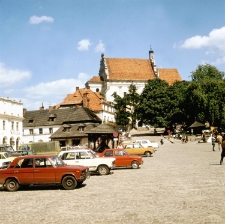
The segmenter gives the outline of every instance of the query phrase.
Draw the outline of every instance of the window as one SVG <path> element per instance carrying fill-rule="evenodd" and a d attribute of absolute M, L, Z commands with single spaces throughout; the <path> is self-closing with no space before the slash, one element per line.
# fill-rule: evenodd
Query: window
<path fill-rule="evenodd" d="M 39 128 L 39 134 L 43 134 L 43 129 L 41 128 Z"/>
<path fill-rule="evenodd" d="M 12 130 L 14 130 L 14 122 L 12 120 L 11 126 L 12 124 L 11 129 Z"/>
<path fill-rule="evenodd" d="M 84 131 L 84 127 L 79 127 L 79 131 L 83 132 Z"/>
<path fill-rule="evenodd" d="M 33 168 L 33 159 L 22 159 L 20 160 L 19 160 L 15 168 Z"/>
<path fill-rule="evenodd" d="M 52 167 L 52 164 L 49 159 L 45 158 L 36 158 L 35 161 L 35 167 L 42 168 L 48 167 Z"/>
<path fill-rule="evenodd" d="M 49 128 L 49 133 L 53 133 L 53 128 Z"/>
<path fill-rule="evenodd" d="M 29 120 L 28 123 L 33 123 L 33 120 Z"/>
<path fill-rule="evenodd" d="M 3 130 L 5 130 L 5 121 L 3 121 Z"/>
<path fill-rule="evenodd" d="M 16 130 L 19 131 L 19 122 L 16 122 Z"/>
<path fill-rule="evenodd" d="M 32 136 L 33 132 L 33 129 L 29 129 L 29 132 Z"/>
<path fill-rule="evenodd" d="M 104 156 L 113 156 L 113 152 L 110 150 L 111 151 L 107 151 Z"/>

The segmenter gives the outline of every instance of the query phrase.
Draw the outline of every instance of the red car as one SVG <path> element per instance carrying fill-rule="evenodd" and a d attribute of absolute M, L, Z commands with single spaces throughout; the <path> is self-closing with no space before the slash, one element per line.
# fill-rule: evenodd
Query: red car
<path fill-rule="evenodd" d="M 84 166 L 69 166 L 64 163 L 58 156 L 52 155 L 31 155 L 29 156 L 22 156 L 15 158 L 7 168 L 0 170 L 0 187 L 2 186 L 9 191 L 16 191 L 21 186 L 26 186 L 40 184 L 58 184 L 62 185 L 65 190 L 71 190 L 82 184 L 86 179 L 90 176 L 88 167 Z"/>
<path fill-rule="evenodd" d="M 143 161 L 141 156 L 135 155 L 131 155 L 128 153 L 123 149 L 105 149 L 105 150 L 97 156 L 102 157 L 112 157 L 116 158 L 115 163 L 115 167 L 130 167 L 134 169 L 140 168 L 139 167 L 142 163 L 143 165 Z"/>

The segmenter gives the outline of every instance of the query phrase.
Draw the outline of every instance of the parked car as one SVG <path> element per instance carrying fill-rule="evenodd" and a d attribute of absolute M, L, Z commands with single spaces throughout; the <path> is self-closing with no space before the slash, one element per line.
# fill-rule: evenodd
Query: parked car
<path fill-rule="evenodd" d="M 10 146 L 4 144 L 0 144 L 0 152 L 14 152 L 15 150 Z"/>
<path fill-rule="evenodd" d="M 64 163 L 58 156 L 52 155 L 31 155 L 29 156 L 21 156 L 14 159 L 8 168 L 0 170 L 0 187 L 6 188 L 9 191 L 16 191 L 21 186 L 26 186 L 40 184 L 58 184 L 62 185 L 65 190 L 71 190 L 82 184 L 89 176 L 89 171 L 88 167 L 84 166 L 69 166 Z"/>
<path fill-rule="evenodd" d="M 144 148 L 151 147 L 156 148 L 154 149 L 159 148 L 159 144 L 156 142 L 152 142 L 149 140 L 145 139 L 143 140 L 135 140 L 135 142 L 137 142 L 141 144 Z"/>
<path fill-rule="evenodd" d="M 5 159 L 5 158 L 0 152 L 0 169 L 2 169 L 8 167 L 10 165 L 11 161 L 10 159 Z"/>
<path fill-rule="evenodd" d="M 78 149 L 74 150 L 62 151 L 59 153 L 59 157 L 61 157 L 64 162 L 69 165 L 81 165 L 88 166 L 91 173 L 92 172 L 97 172 L 101 175 L 105 175 L 109 174 L 110 170 L 115 167 L 114 166 L 115 158 L 102 158 L 96 157 L 92 150 L 86 149 Z"/>
<path fill-rule="evenodd" d="M 152 156 L 152 155 L 154 152 L 154 148 L 152 147 L 144 148 L 141 144 L 137 143 L 130 143 L 132 144 L 127 144 L 125 145 L 125 149 L 129 154 L 134 155 L 144 155 L 148 157 Z"/>
<path fill-rule="evenodd" d="M 8 152 L 0 152 L 0 158 L 2 159 L 6 159 L 12 161 L 18 156 L 13 156 Z M 20 155 L 19 153 L 18 155 Z"/>
<path fill-rule="evenodd" d="M 128 153 L 123 149 L 105 149 L 100 155 L 99 153 L 99 157 L 111 157 L 115 158 L 115 167 L 130 167 L 134 169 L 140 168 L 139 167 L 142 163 L 143 165 L 143 161 L 141 156 L 133 155 L 131 155 Z"/>

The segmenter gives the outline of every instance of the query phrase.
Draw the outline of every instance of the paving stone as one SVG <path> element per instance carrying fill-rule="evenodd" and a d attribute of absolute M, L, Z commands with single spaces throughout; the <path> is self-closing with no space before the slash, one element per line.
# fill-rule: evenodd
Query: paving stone
<path fill-rule="evenodd" d="M 0 224 L 14 223 L 27 224 L 47 223 L 62 224 L 66 223 L 105 224 L 117 223 L 122 224 L 142 223 L 165 224 L 175 223 L 182 224 L 209 224 L 216 223 L 220 224 L 225 223 L 225 165 L 219 165 L 220 157 L 221 152 L 217 151 L 213 152 L 211 143 L 204 143 L 190 142 L 183 144 L 178 140 L 174 140 L 174 144 L 167 141 L 154 153 L 153 157 L 143 157 L 144 163 L 139 170 L 127 169 L 115 169 L 112 174 L 105 176 L 92 175 L 81 187 L 71 191 L 67 191 L 57 186 L 33 186 L 27 189 L 21 189 L 16 192 L 8 192 L 4 190 L 0 190 Z"/>

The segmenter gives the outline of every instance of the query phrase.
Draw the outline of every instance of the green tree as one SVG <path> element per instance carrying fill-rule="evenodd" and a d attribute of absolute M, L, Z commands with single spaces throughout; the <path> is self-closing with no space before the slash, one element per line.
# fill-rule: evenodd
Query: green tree
<path fill-rule="evenodd" d="M 117 124 L 123 127 L 124 130 L 126 130 L 130 120 L 129 118 L 130 114 L 126 111 L 126 100 L 118 95 L 117 94 L 116 92 L 113 93 L 114 101 L 114 107 L 116 111 L 115 114 L 115 119 Z"/>
<path fill-rule="evenodd" d="M 168 92 L 169 88 L 169 84 L 165 81 L 158 79 L 154 79 L 148 81 L 141 95 L 140 96 L 140 101 L 139 106 L 137 110 L 138 117 L 143 123 L 152 125 L 156 127 L 166 127 L 168 124 L 168 117 L 170 113 L 169 108 L 169 96 Z"/>
<path fill-rule="evenodd" d="M 113 94 L 115 104 L 116 114 L 116 120 L 117 124 L 123 126 L 125 130 L 126 129 L 128 124 L 131 123 L 131 127 L 133 128 L 137 117 L 136 110 L 139 104 L 139 94 L 137 93 L 137 89 L 135 85 L 133 84 L 132 83 L 129 87 L 128 92 L 123 98 L 121 97 L 115 92 Z"/>
<path fill-rule="evenodd" d="M 189 122 L 193 122 L 195 120 L 202 122 L 208 121 L 212 125 L 225 128 L 225 107 L 224 103 L 225 99 L 225 87 L 224 72 L 219 71 L 216 67 L 215 67 L 208 64 L 204 65 L 199 65 L 196 70 L 197 71 L 192 72 L 192 78 L 193 82 L 190 82 L 189 86 L 186 92 L 186 98 L 185 109 L 187 114 L 189 118 Z"/>
<path fill-rule="evenodd" d="M 202 65 L 198 65 L 197 69 L 193 72 L 192 71 L 191 79 L 192 77 L 192 81 L 200 81 L 206 79 L 220 80 L 224 79 L 225 75 L 225 73 L 218 70 L 216 67 L 209 64 L 204 64 Z"/>
<path fill-rule="evenodd" d="M 169 99 L 168 108 L 169 106 L 168 115 L 168 122 L 169 122 L 171 126 L 176 123 L 182 124 L 180 123 L 186 123 L 187 119 L 187 115 L 185 110 L 186 104 L 186 93 L 189 83 L 190 82 L 184 81 L 176 81 L 174 84 L 168 87 L 168 95 Z"/>
<path fill-rule="evenodd" d="M 131 124 L 131 128 L 133 128 L 135 123 L 136 123 L 137 117 L 137 110 L 139 103 L 140 99 L 140 95 L 137 93 L 137 89 L 135 85 L 133 84 L 132 83 L 129 87 L 128 94 L 124 97 L 126 102 L 127 107 L 127 111 L 130 115 Z"/>

